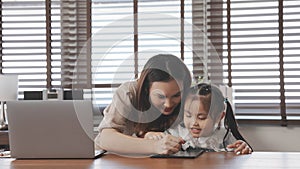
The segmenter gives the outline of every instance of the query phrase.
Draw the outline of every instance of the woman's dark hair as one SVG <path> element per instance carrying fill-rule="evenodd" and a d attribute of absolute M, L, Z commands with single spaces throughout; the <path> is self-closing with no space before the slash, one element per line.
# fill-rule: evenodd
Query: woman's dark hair
<path fill-rule="evenodd" d="M 224 102 L 226 103 L 226 112 L 224 120 L 224 125 L 226 130 L 226 134 L 224 136 L 223 141 L 223 145 L 226 151 L 226 145 L 225 141 L 228 136 L 228 135 L 230 131 L 237 140 L 241 140 L 247 143 L 252 150 L 253 151 L 252 147 L 251 147 L 241 134 L 238 129 L 237 123 L 230 103 L 226 97 L 225 99 L 220 89 L 216 86 L 211 84 L 204 83 L 200 83 L 195 86 L 191 88 L 190 93 L 195 94 L 197 94 L 204 97 L 200 97 L 200 101 L 201 101 L 204 107 L 205 111 L 209 112 L 208 114 L 215 122 L 217 119 L 223 111 L 225 107 Z"/>
<path fill-rule="evenodd" d="M 183 85 L 182 96 L 182 101 L 185 97 L 186 93 L 190 87 L 191 83 L 191 77 L 190 72 L 186 66 L 181 59 L 173 55 L 169 54 L 160 54 L 154 56 L 149 59 L 145 65 L 137 82 L 137 93 L 133 97 L 132 102 L 135 108 L 139 111 L 145 112 L 151 108 L 151 104 L 149 101 L 149 90 L 153 82 L 168 82 L 175 79 L 177 83 Z M 156 119 L 149 123 L 137 123 L 136 128 L 136 133 L 138 136 L 142 136 L 148 131 L 163 131 L 169 128 L 176 120 L 180 121 L 182 118 L 180 114 L 182 107 L 180 103 L 174 110 L 172 114 L 167 116 L 162 114 Z"/>

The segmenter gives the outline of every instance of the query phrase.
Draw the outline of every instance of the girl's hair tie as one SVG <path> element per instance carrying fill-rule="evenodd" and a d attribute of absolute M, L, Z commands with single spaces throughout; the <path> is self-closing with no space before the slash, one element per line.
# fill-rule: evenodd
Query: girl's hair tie
<path fill-rule="evenodd" d="M 227 103 L 228 102 L 228 98 L 224 98 L 224 102 Z"/>

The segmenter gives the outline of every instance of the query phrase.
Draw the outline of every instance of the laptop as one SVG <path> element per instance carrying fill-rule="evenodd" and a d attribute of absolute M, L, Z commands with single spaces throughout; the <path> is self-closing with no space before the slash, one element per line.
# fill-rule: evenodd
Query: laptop
<path fill-rule="evenodd" d="M 106 152 L 104 150 L 94 151 L 94 144 L 92 101 L 88 100 L 25 100 L 21 101 L 7 101 L 7 117 L 9 129 L 9 140 L 11 155 L 11 157 L 18 158 L 97 158 Z"/>
<path fill-rule="evenodd" d="M 197 148 L 195 149 L 190 149 L 178 151 L 177 153 L 173 154 L 156 154 L 151 156 L 151 158 L 195 158 L 199 156 L 205 152 L 205 150 L 203 149 Z"/>

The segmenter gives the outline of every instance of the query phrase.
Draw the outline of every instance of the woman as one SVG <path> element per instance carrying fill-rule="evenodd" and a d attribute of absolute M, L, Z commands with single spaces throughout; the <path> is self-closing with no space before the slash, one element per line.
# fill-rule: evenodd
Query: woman
<path fill-rule="evenodd" d="M 168 135 L 159 140 L 155 140 L 143 139 L 145 133 L 153 131 L 158 132 L 164 131 L 170 127 L 179 123 L 182 119 L 182 115 L 181 111 L 183 107 L 180 100 L 184 99 L 184 95 L 191 85 L 191 76 L 189 71 L 185 64 L 176 56 L 168 54 L 159 54 L 149 59 L 145 65 L 138 80 L 122 84 L 116 91 L 113 97 L 112 103 L 104 110 L 104 117 L 99 126 L 99 133 L 95 139 L 96 149 L 102 149 L 116 153 L 127 154 L 166 154 L 175 153 L 180 150 L 181 145 L 184 141 L 182 138 Z"/>

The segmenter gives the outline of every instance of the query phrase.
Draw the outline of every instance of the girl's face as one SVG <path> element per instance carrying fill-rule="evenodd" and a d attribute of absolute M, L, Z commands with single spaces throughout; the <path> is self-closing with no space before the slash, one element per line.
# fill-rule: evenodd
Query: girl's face
<path fill-rule="evenodd" d="M 182 83 L 181 81 L 179 85 L 176 80 L 172 80 L 168 82 L 153 82 L 150 87 L 149 92 L 150 101 L 152 105 L 158 109 L 161 113 L 165 115 L 169 115 L 172 114 L 177 105 L 181 102 L 181 92 L 183 88 L 182 87 Z"/>
<path fill-rule="evenodd" d="M 184 108 L 184 122 L 185 126 L 189 131 L 191 135 L 195 138 L 201 137 L 205 137 L 210 136 L 214 129 L 214 123 L 212 119 L 208 116 L 208 112 L 205 111 L 199 97 L 195 96 L 198 98 L 187 98 Z"/>

